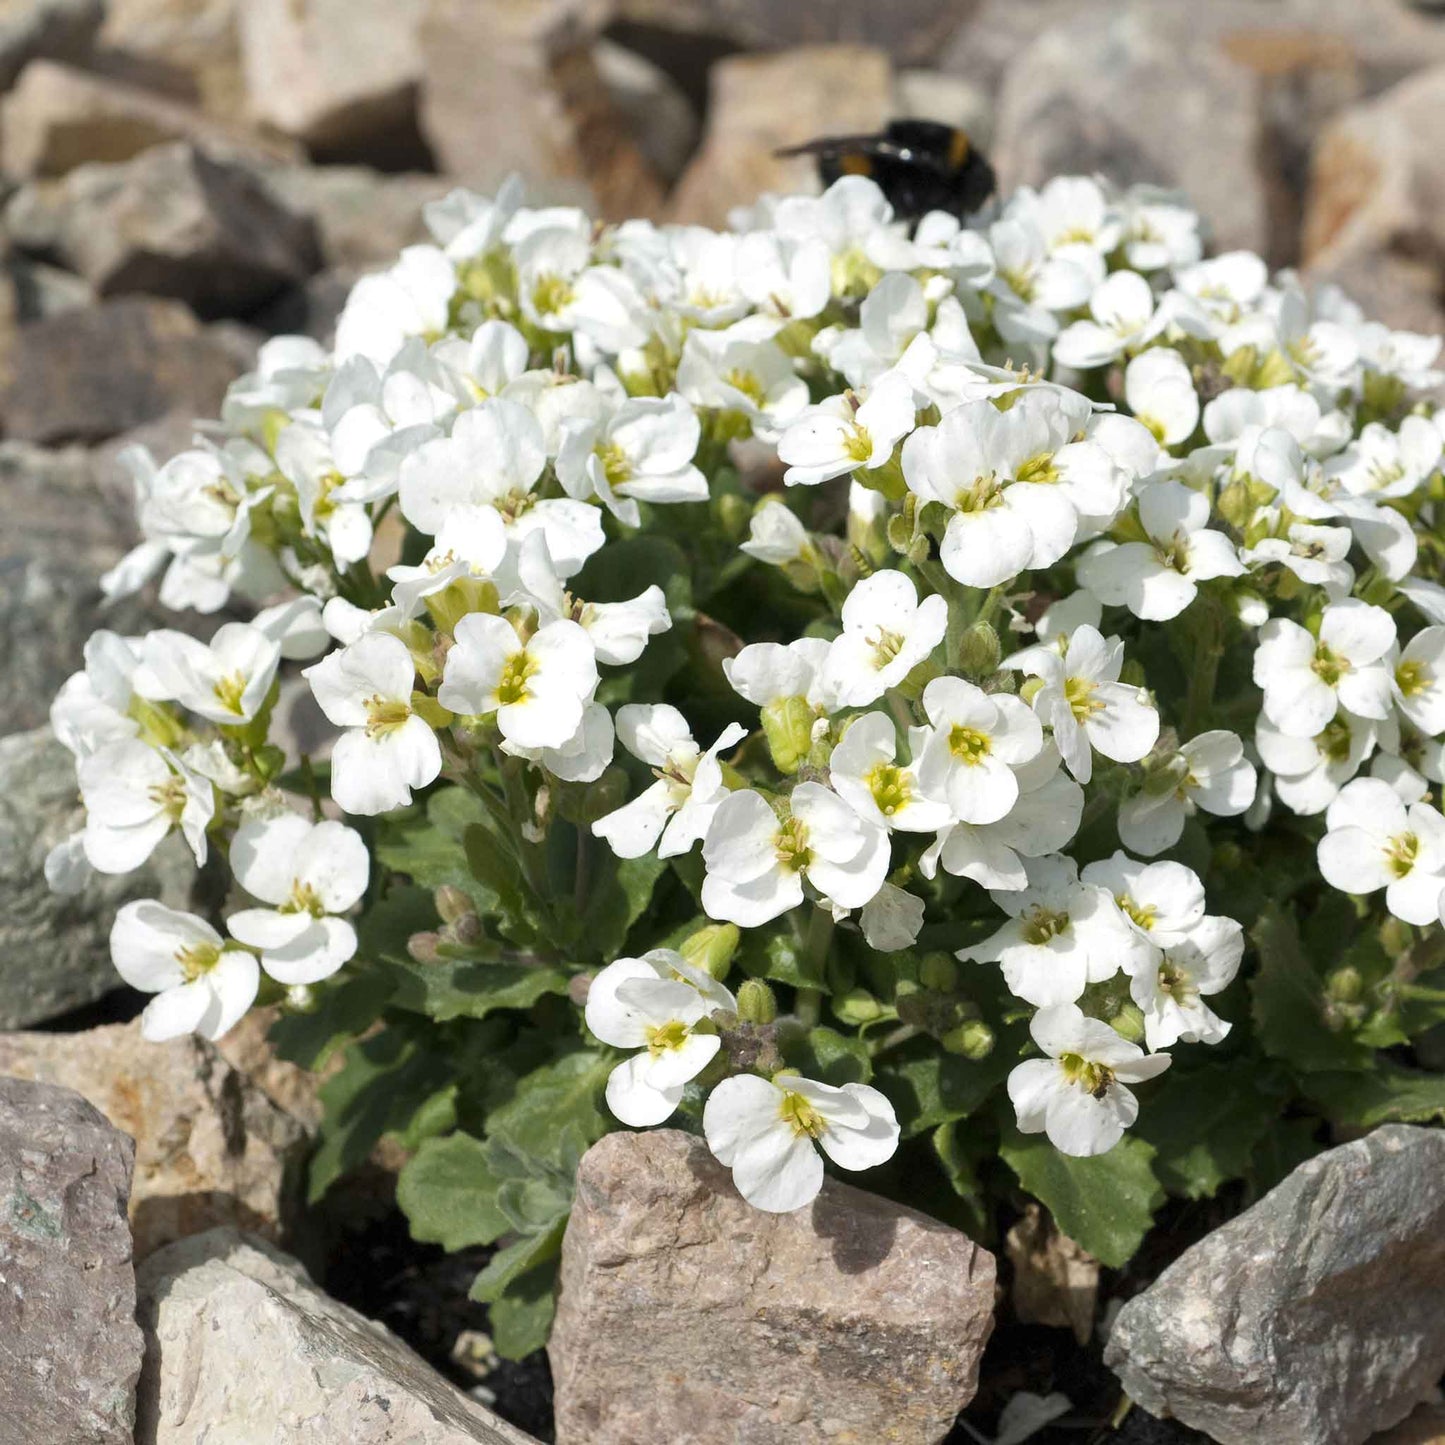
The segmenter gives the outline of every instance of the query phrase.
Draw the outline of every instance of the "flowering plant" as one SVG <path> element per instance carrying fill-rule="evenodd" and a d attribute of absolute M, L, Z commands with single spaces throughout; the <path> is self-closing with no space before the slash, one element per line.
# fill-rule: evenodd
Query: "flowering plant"
<path fill-rule="evenodd" d="M 330 350 L 300 337 L 272 339 L 190 450 L 162 464 L 132 453 L 143 541 L 104 581 L 113 597 L 158 578 L 161 602 L 205 614 L 259 606 L 202 642 L 183 632 L 97 633 L 52 710 L 56 733 L 75 754 L 87 823 L 48 860 L 52 886 L 136 867 L 174 829 L 225 901 L 207 919 L 141 901 L 121 910 L 111 942 L 121 975 L 151 994 L 143 1033 L 221 1035 L 258 1000 L 282 1004 L 279 1049 L 312 1066 L 343 1050 L 310 1182 L 318 1195 L 390 1133 L 412 1151 L 398 1190 L 417 1236 L 453 1247 L 501 1243 L 476 1285 L 505 1352 L 541 1343 L 577 1157 L 607 1129 L 665 1123 L 700 1132 L 758 1209 L 806 1207 L 830 1164 L 986 1235 L 999 1197 L 1022 1187 L 1106 1264 L 1125 1262 L 1163 1199 L 1266 1186 L 1339 1129 L 1441 1113 L 1445 1082 L 1418 1067 L 1410 1042 L 1440 1019 L 1445 822 L 1435 804 L 1445 718 L 1444 415 L 1416 396 L 1439 382 L 1437 339 L 1390 331 L 1243 252 L 1204 259 L 1198 217 L 1173 197 L 1070 178 L 1018 193 L 969 225 L 939 213 L 905 227 L 870 180 L 847 176 L 821 196 L 766 199 L 727 233 L 636 223 L 597 228 L 579 212 L 457 193 L 427 210 L 433 239 L 354 287 Z M 325 755 L 301 756 L 273 727 L 284 668 L 294 662 L 336 735 Z"/>

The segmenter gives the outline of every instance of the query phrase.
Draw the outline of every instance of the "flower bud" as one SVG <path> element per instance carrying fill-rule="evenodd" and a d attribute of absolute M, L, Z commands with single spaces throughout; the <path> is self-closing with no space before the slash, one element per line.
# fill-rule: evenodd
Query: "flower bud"
<path fill-rule="evenodd" d="M 445 923 L 453 923 L 474 912 L 472 901 L 462 889 L 454 885 L 444 884 L 437 888 L 434 894 L 434 903 L 438 914 Z"/>
<path fill-rule="evenodd" d="M 778 700 L 765 706 L 761 711 L 763 729 L 774 764 L 784 773 L 793 773 L 807 756 L 811 746 L 814 714 L 805 697 L 795 696 Z"/>
<path fill-rule="evenodd" d="M 964 673 L 974 676 L 985 676 L 995 671 L 1001 659 L 1001 647 L 997 632 L 987 621 L 974 623 L 965 630 L 959 644 L 958 663 Z"/>
<path fill-rule="evenodd" d="M 976 1062 L 986 1058 L 992 1052 L 996 1042 L 993 1030 L 983 1021 L 977 1019 L 967 1021 L 944 1034 L 940 1040 L 942 1047 L 948 1052 Z"/>
<path fill-rule="evenodd" d="M 895 552 L 906 554 L 913 540 L 913 529 L 911 521 L 905 514 L 900 513 L 890 517 L 886 525 L 886 534 L 888 542 Z"/>
<path fill-rule="evenodd" d="M 426 965 L 437 964 L 440 960 L 438 946 L 440 942 L 440 936 L 437 932 L 423 931 L 411 935 L 407 943 L 407 952 L 415 962 Z"/>
<path fill-rule="evenodd" d="M 726 978 L 740 941 L 740 931 L 736 925 L 729 923 L 707 925 L 689 936 L 679 947 L 682 957 L 691 965 L 702 970 L 718 981 Z"/>
<path fill-rule="evenodd" d="M 713 509 L 722 533 L 731 540 L 740 541 L 747 537 L 753 508 L 747 498 L 737 493 L 726 493 L 714 500 Z"/>
<path fill-rule="evenodd" d="M 463 945 L 475 944 L 482 939 L 484 931 L 480 917 L 474 912 L 469 912 L 453 920 L 442 933 L 447 941 Z"/>
<path fill-rule="evenodd" d="M 935 951 L 924 955 L 920 961 L 918 973 L 919 981 L 925 988 L 944 993 L 953 991 L 958 984 L 959 970 L 956 960 L 947 952 Z"/>
<path fill-rule="evenodd" d="M 286 988 L 282 1006 L 287 1014 L 311 1014 L 319 1009 L 321 1002 L 320 993 L 312 984 L 293 984 Z"/>
<path fill-rule="evenodd" d="M 1326 980 L 1326 994 L 1331 1000 L 1341 1003 L 1355 1003 L 1361 998 L 1364 990 L 1364 981 L 1358 970 L 1351 966 L 1344 966 L 1331 971 Z"/>
<path fill-rule="evenodd" d="M 1033 700 L 1042 689 L 1045 681 L 1039 677 L 1030 677 L 1021 684 L 1018 695 L 1025 703 L 1032 704 Z"/>
<path fill-rule="evenodd" d="M 832 1011 L 841 1022 L 854 1026 L 873 1022 L 882 1017 L 884 1010 L 878 999 L 864 988 L 856 987 L 832 1001 Z"/>
<path fill-rule="evenodd" d="M 777 1004 L 773 992 L 767 983 L 759 979 L 746 979 L 737 990 L 738 1016 L 744 1022 L 761 1025 L 771 1023 L 777 1018 Z"/>
<path fill-rule="evenodd" d="M 571 1002 L 579 1008 L 585 1007 L 590 991 L 592 976 L 586 973 L 577 973 L 568 980 L 567 993 Z"/>
<path fill-rule="evenodd" d="M 1145 1038 L 1144 1015 L 1137 1005 L 1130 1001 L 1123 1004 L 1115 1015 L 1108 1020 L 1113 1029 L 1132 1044 L 1143 1045 Z"/>

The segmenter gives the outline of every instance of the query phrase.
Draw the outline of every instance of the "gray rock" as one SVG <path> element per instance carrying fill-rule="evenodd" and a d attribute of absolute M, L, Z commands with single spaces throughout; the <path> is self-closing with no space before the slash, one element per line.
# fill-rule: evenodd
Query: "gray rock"
<path fill-rule="evenodd" d="M 595 66 L 612 102 L 645 160 L 664 183 L 671 186 L 680 175 L 697 144 L 700 132 L 700 118 L 680 86 L 661 66 L 613 41 L 602 39 L 595 44 L 592 53 Z"/>
<path fill-rule="evenodd" d="M 536 1445 L 529 1437 L 461 1394 L 388 1331 L 320 1292 L 297 1262 L 254 1239 L 223 1228 L 162 1250 L 145 1262 L 138 1275 L 139 1317 L 145 1336 L 145 1360 L 138 1393 L 136 1445 L 295 1445 Z"/>
<path fill-rule="evenodd" d="M 123 54 L 177 79 L 188 92 L 198 97 L 209 114 L 231 117 L 241 114 L 244 96 L 236 15 L 240 0 L 106 0 L 106 14 L 97 42 L 110 54 Z"/>
<path fill-rule="evenodd" d="M 80 165 L 58 181 L 25 185 L 7 205 L 6 217 L 15 245 L 83 275 L 103 297 L 139 292 L 184 300 L 201 316 L 242 316 L 289 286 L 299 284 L 320 265 L 313 223 L 286 208 L 249 167 L 215 157 L 185 142 L 154 147 L 122 163 Z"/>
<path fill-rule="evenodd" d="M 978 1362 L 993 1324 L 994 1261 L 963 1234 L 913 1211 L 830 1178 L 812 1206 L 787 1214 L 766 1214 L 745 1203 L 703 1142 L 676 1130 L 610 1134 L 588 1152 L 579 1166 L 577 1197 L 563 1242 L 560 1304 L 548 1349 L 553 1369 L 558 1445 L 628 1445 L 651 1440 L 687 1445 L 834 1445 L 841 1441 L 928 1445 L 941 1439 L 976 1390 Z"/>
<path fill-rule="evenodd" d="M 72 757 L 44 728 L 0 739 L 0 1027 L 15 1028 L 39 1023 L 95 1000 L 119 985 L 109 954 L 108 937 L 115 913 L 123 903 L 137 897 L 158 897 L 174 908 L 188 905 L 194 862 L 178 838 L 167 839 L 141 871 L 121 877 L 94 875 L 78 895 L 63 898 L 50 892 L 42 872 L 47 851 L 82 825 Z"/>
<path fill-rule="evenodd" d="M 133 1144 L 78 1095 L 64 1088 L 0 1078 L 0 1413 L 6 1445 L 131 1445 L 135 1385 L 141 1366 L 142 1339 L 134 1318 L 136 1293 L 126 1208 L 133 1163 Z"/>
<path fill-rule="evenodd" d="M 1110 1335 L 1104 1356 L 1134 1400 L 1155 1415 L 1175 1417 L 1225 1445 L 1354 1445 L 1401 1420 L 1434 1390 L 1445 1366 L 1445 1132 L 1393 1124 L 1306 1162 L 1258 1203 L 1186 1251 L 1149 1289 L 1123 1306 Z"/>
<path fill-rule="evenodd" d="M 0 422 L 9 437 L 50 445 L 71 441 L 100 442 L 179 410 L 197 418 L 216 415 L 227 386 L 247 365 L 234 333 L 204 328 L 181 303 L 145 297 L 122 297 L 92 307 L 50 316 L 21 328 L 17 349 L 6 360 L 7 375 L 0 384 Z"/>
<path fill-rule="evenodd" d="M 8 89 L 26 64 L 37 57 L 69 58 L 82 54 L 90 44 L 104 17 L 104 0 L 11 0 L 0 8 L 0 90 Z"/>

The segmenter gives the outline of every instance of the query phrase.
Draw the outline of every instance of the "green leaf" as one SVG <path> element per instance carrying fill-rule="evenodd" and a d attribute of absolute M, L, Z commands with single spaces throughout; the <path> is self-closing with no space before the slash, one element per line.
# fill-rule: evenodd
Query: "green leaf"
<path fill-rule="evenodd" d="M 807 968 L 805 951 L 790 933 L 776 933 L 765 937 L 754 932 L 747 932 L 737 959 L 743 971 L 751 977 L 782 983 L 797 988 L 816 989 L 830 994 L 831 988 L 822 971 L 815 971 Z"/>
<path fill-rule="evenodd" d="M 508 1220 L 495 1203 L 502 1183 L 496 1172 L 495 1154 L 484 1142 L 462 1132 L 427 1141 L 401 1171 L 397 1186 L 397 1203 L 406 1215 L 413 1238 L 420 1242 L 440 1244 L 450 1252 L 494 1241 L 509 1229 Z"/>
<path fill-rule="evenodd" d="M 1061 1230 L 1104 1264 L 1119 1269 L 1132 1257 L 1151 1225 L 1154 1211 L 1165 1198 L 1151 1167 L 1154 1149 L 1137 1137 L 1127 1136 L 1108 1153 L 1089 1158 L 1075 1158 L 1062 1154 L 1042 1135 L 1025 1136 L 1014 1130 L 1006 1133 L 999 1153 L 1016 1174 L 1023 1188 L 1050 1209 Z"/>
<path fill-rule="evenodd" d="M 341 1044 L 364 1033 L 380 1016 L 394 986 L 386 974 L 354 968 L 318 986 L 319 1006 L 308 1013 L 281 1014 L 272 1025 L 267 1037 L 279 1058 L 311 1070 L 319 1069 Z"/>
<path fill-rule="evenodd" d="M 615 1059 L 579 1048 L 521 1077 L 513 1098 L 493 1111 L 488 1121 L 488 1138 L 501 1138 L 522 1153 L 560 1163 L 576 1151 L 578 1139 L 592 1144 L 611 1128 L 611 1119 L 602 1109 L 602 1094 Z"/>
<path fill-rule="evenodd" d="M 986 1059 L 975 1061 L 943 1051 L 934 1039 L 912 1044 L 913 1058 L 901 1052 L 877 1068 L 875 1082 L 895 1106 L 904 1137 L 910 1137 L 974 1113 L 1001 1082 L 1010 1067 L 1009 1053 L 1000 1043 Z"/>
<path fill-rule="evenodd" d="M 560 1251 L 566 1220 L 565 1213 L 548 1227 L 537 1233 L 522 1236 L 497 1252 L 475 1279 L 469 1294 L 470 1299 L 484 1303 L 495 1303 L 523 1275 L 556 1258 Z"/>
<path fill-rule="evenodd" d="M 658 880 L 668 867 L 667 862 L 652 855 L 619 860 L 607 849 L 599 863 L 594 863 L 595 873 L 588 891 L 578 939 L 578 951 L 597 961 L 610 964 L 622 951 L 631 927 L 647 910 Z"/>
<path fill-rule="evenodd" d="M 872 1075 L 871 1059 L 866 1042 L 854 1036 L 845 1035 L 831 1028 L 820 1026 L 810 1030 L 804 1039 L 790 1049 L 790 1057 L 805 1076 L 836 1086 L 852 1082 L 867 1083 Z"/>
<path fill-rule="evenodd" d="M 945 1176 L 958 1199 L 966 1219 L 968 1231 L 977 1238 L 989 1232 L 988 1203 L 977 1170 L 977 1159 L 970 1153 L 968 1145 L 960 1136 L 957 1120 L 937 1126 L 931 1136 L 931 1144 Z"/>
<path fill-rule="evenodd" d="M 1253 1153 L 1248 1171 L 1248 1177 L 1256 1198 L 1271 1189 L 1286 1177 L 1300 1164 L 1317 1154 L 1326 1146 L 1315 1137 L 1323 1127 L 1317 1119 L 1296 1118 L 1276 1121 L 1260 1140 Z"/>
<path fill-rule="evenodd" d="M 1314 1073 L 1301 1083 L 1305 1093 L 1335 1126 L 1366 1130 L 1387 1122 L 1425 1123 L 1445 1119 L 1445 1074 L 1424 1072 L 1380 1060 L 1369 1073 Z"/>
<path fill-rule="evenodd" d="M 380 821 L 373 850 L 377 860 L 390 869 L 407 875 L 417 884 L 431 891 L 445 884 L 456 886 L 470 895 L 481 913 L 495 906 L 495 896 L 475 878 L 467 862 L 464 840 L 467 828 L 486 819 L 484 804 L 467 789 L 456 786 L 441 788 L 429 797 L 424 808 L 414 808 Z"/>
<path fill-rule="evenodd" d="M 499 1009 L 527 1009 L 544 996 L 566 994 L 570 975 L 562 969 L 535 965 L 439 958 L 436 963 L 422 964 L 405 955 L 386 959 L 395 980 L 394 1006 L 425 1015 L 439 1022 L 461 1017 L 482 1018 Z"/>
<path fill-rule="evenodd" d="M 506 1294 L 489 1308 L 489 1320 L 493 1341 L 499 1355 L 508 1359 L 521 1359 L 546 1345 L 556 1306 L 556 1265 L 550 1260 L 513 1281 Z"/>
<path fill-rule="evenodd" d="M 1277 1068 L 1260 1060 L 1254 1067 L 1247 1088 L 1241 1088 L 1239 1063 L 1211 1063 L 1191 1070 L 1171 1069 L 1153 1089 L 1135 1132 L 1155 1149 L 1154 1170 L 1170 1194 L 1189 1199 L 1211 1198 L 1224 1183 L 1247 1174 L 1255 1146 L 1267 1131 L 1277 1126 L 1287 1090 Z"/>
<path fill-rule="evenodd" d="M 1325 1023 L 1323 982 L 1303 951 L 1294 914 L 1272 904 L 1263 911 L 1251 933 L 1261 964 L 1250 984 L 1253 996 L 1252 1014 L 1257 1036 L 1265 1052 L 1305 1073 L 1370 1067 L 1374 1051 L 1358 1043 L 1348 1031 L 1334 1032 Z"/>

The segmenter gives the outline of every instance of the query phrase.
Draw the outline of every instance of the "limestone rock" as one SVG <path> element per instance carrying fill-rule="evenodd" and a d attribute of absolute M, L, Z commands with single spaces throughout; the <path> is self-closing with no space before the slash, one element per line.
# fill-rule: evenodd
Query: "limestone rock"
<path fill-rule="evenodd" d="M 216 1048 L 223 1058 L 269 1098 L 280 1109 L 312 1132 L 321 1124 L 323 1108 L 318 1092 L 323 1076 L 281 1059 L 270 1044 L 268 1035 L 279 1014 L 276 1008 L 253 1007 L 229 1032 L 216 1042 Z M 344 1063 L 344 1051 L 338 1050 L 330 1057 L 324 1077 L 334 1074 Z"/>
<path fill-rule="evenodd" d="M 23 327 L 23 365 L 10 358 L 8 375 L 0 386 L 0 421 L 10 437 L 51 445 L 69 441 L 102 441 L 178 410 L 198 418 L 216 415 L 228 384 L 246 368 L 232 334 L 209 331 L 180 303 L 152 298 L 128 297 L 46 318 Z"/>
<path fill-rule="evenodd" d="M 1434 332 L 1445 326 L 1441 295 L 1445 280 L 1445 253 L 1440 240 L 1445 223 L 1445 159 L 1431 138 L 1445 97 L 1445 64 L 1421 72 L 1370 103 L 1346 111 L 1323 133 L 1315 153 L 1303 228 L 1303 255 L 1310 278 L 1339 282 L 1376 318 L 1407 329 Z"/>
<path fill-rule="evenodd" d="M 62 897 L 50 893 L 42 871 L 47 851 L 78 828 L 84 818 L 77 798 L 73 759 L 45 728 L 0 739 L 0 1027 L 13 1028 L 39 1023 L 96 1000 L 119 985 L 109 954 L 108 938 L 114 915 L 123 903 L 137 897 L 158 897 L 174 908 L 187 906 L 194 862 L 179 839 L 168 839 L 141 870 L 121 877 L 93 875 L 78 896 Z"/>
<path fill-rule="evenodd" d="M 192 1445 L 203 1436 L 208 1445 L 507 1445 L 535 1445 L 532 1439 L 464 1396 L 384 1328 L 323 1294 L 295 1260 L 233 1230 L 219 1229 L 153 1254 L 138 1273 L 139 1317 L 145 1336 L 145 1360 L 138 1393 L 136 1445 Z"/>
<path fill-rule="evenodd" d="M 103 297 L 138 292 L 183 299 L 203 316 L 242 316 L 288 286 L 299 284 L 317 268 L 319 260 L 313 223 L 287 209 L 246 166 L 216 158 L 187 143 L 153 147 L 125 163 L 81 165 L 58 181 L 24 187 L 7 206 L 6 219 L 18 247 L 62 264 L 88 279 Z"/>
<path fill-rule="evenodd" d="M 559 1309 L 548 1350 L 554 1372 L 558 1445 L 629 1445 L 642 1440 L 667 1440 L 678 1445 L 805 1445 L 826 1441 L 935 1442 L 943 1436 L 976 1389 L 979 1358 L 992 1327 L 994 1268 L 992 1257 L 951 1227 L 831 1179 L 812 1206 L 790 1214 L 765 1214 L 744 1202 L 702 1141 L 672 1130 L 610 1134 L 590 1150 L 579 1167 L 576 1203 L 564 1238 Z"/>
<path fill-rule="evenodd" d="M 1012 1302 L 1019 1322 L 1070 1328 L 1081 1346 L 1092 1337 L 1098 1292 L 1100 1263 L 1056 1227 L 1054 1221 L 1038 1206 L 1029 1203 L 1022 1218 L 1008 1232 L 1004 1248 L 1013 1267 Z"/>
<path fill-rule="evenodd" d="M 1004 193 L 1022 185 L 1039 185 L 1056 175 L 1100 173 L 1117 184 L 1144 182 L 1182 189 L 1211 225 L 1217 247 L 1267 250 L 1270 202 L 1257 160 L 1263 131 L 1256 79 L 1215 44 L 1182 44 L 1178 25 L 1164 24 L 1150 8 L 1094 7 L 1043 33 L 1009 64 L 1000 92 L 992 155 Z"/>
<path fill-rule="evenodd" d="M 39 57 L 68 58 L 84 53 L 102 22 L 105 9 L 104 0 L 9 0 L 0 10 L 0 90 L 8 89 L 27 62 Z"/>
<path fill-rule="evenodd" d="M 0 154 L 6 174 L 19 178 L 59 176 L 86 162 L 123 162 L 153 146 L 185 139 L 206 141 L 218 150 L 255 155 L 264 153 L 261 144 L 204 116 L 190 105 L 124 81 L 52 61 L 36 61 L 29 65 L 0 107 Z"/>
<path fill-rule="evenodd" d="M 824 135 L 876 131 L 889 119 L 893 105 L 891 65 L 883 51 L 848 45 L 807 47 L 774 55 L 741 55 L 722 60 L 711 69 L 707 128 L 701 148 L 672 196 L 670 219 L 723 227 L 732 208 L 753 202 L 762 192 L 817 191 L 816 170 L 810 158 L 778 159 L 774 151 Z"/>
<path fill-rule="evenodd" d="M 105 1026 L 76 1034 L 18 1033 L 0 1035 L 0 1072 L 47 1082 L 66 1081 L 136 1141 L 136 1166 L 130 1205 L 137 1259 L 173 1241 L 223 1225 L 235 1225 L 274 1238 L 283 1238 L 294 1216 L 307 1136 L 300 1124 L 277 1108 L 263 1092 L 223 1058 L 214 1045 L 190 1035 L 159 1045 L 141 1039 L 138 1023 Z"/>
<path fill-rule="evenodd" d="M 75 1092 L 0 1078 L 0 1368 L 0 1418 L 8 1445 L 131 1445 L 135 1382 L 140 1371 L 142 1342 L 134 1317 L 136 1295 L 126 1208 L 133 1156 L 132 1145 Z"/>
<path fill-rule="evenodd" d="M 592 58 L 612 105 L 627 128 L 642 157 L 665 185 L 673 184 L 681 174 L 699 139 L 700 120 L 687 96 L 668 72 L 642 55 L 604 38 L 592 47 Z"/>
<path fill-rule="evenodd" d="M 240 70 L 240 52 L 237 21 L 238 0 L 107 0 L 105 19 L 98 37 L 99 46 L 137 58 L 178 78 L 201 103 L 207 112 L 219 116 L 234 116 L 241 112 L 244 90 Z"/>
<path fill-rule="evenodd" d="M 1223 1444 L 1355 1445 L 1405 1417 L 1438 1384 L 1445 1361 L 1445 1131 L 1392 1124 L 1304 1163 L 1258 1203 L 1196 1244 L 1118 1314 L 1104 1356 L 1134 1400 L 1155 1415 L 1171 1415 Z"/>
<path fill-rule="evenodd" d="M 315 152 L 352 156 L 392 141 L 398 131 L 415 132 L 416 87 L 422 70 L 416 32 L 428 0 L 246 0 L 237 10 L 248 110 L 254 119 L 304 143 Z"/>
<path fill-rule="evenodd" d="M 608 0 L 434 0 L 420 32 L 423 66 L 419 123 L 441 170 L 478 190 L 491 193 L 513 171 L 526 178 L 529 196 L 550 202 L 584 205 L 608 220 L 658 214 L 663 192 L 590 49 L 608 16 Z"/>

